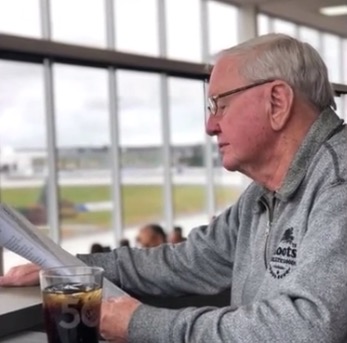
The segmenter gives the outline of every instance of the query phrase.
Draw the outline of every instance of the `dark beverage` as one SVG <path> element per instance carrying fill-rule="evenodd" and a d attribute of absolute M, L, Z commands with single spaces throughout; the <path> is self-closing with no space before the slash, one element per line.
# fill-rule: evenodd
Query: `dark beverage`
<path fill-rule="evenodd" d="M 70 283 L 47 287 L 43 291 L 43 309 L 47 335 L 49 343 L 98 343 L 98 330 L 100 318 L 100 307 L 102 296 L 102 290 L 99 286 L 93 285 L 86 285 L 79 283 Z"/>

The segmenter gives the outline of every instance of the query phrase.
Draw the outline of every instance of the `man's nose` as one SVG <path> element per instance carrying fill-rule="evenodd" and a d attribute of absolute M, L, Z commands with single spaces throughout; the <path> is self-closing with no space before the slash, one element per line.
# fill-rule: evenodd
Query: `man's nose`
<path fill-rule="evenodd" d="M 220 131 L 219 121 L 217 117 L 215 116 L 208 116 L 207 120 L 206 121 L 206 132 L 209 136 L 213 136 L 217 135 Z"/>

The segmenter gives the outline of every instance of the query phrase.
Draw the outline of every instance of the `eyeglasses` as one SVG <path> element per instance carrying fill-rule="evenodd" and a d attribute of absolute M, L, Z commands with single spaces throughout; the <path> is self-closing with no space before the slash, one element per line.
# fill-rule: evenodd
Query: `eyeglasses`
<path fill-rule="evenodd" d="M 265 80 L 257 81 L 257 82 L 238 88 L 225 92 L 212 96 L 208 97 L 208 104 L 207 108 L 210 116 L 216 116 L 218 112 L 218 100 L 224 97 L 237 93 L 250 89 L 254 87 L 262 85 L 268 83 L 272 82 L 276 79 L 267 79 Z"/>

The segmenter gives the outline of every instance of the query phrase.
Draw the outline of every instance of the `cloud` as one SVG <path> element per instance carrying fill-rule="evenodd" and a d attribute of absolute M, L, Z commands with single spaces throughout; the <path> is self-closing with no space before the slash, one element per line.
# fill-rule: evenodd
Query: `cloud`
<path fill-rule="evenodd" d="M 54 83 L 56 116 L 55 121 L 58 146 L 81 146 L 110 144 L 110 125 L 108 95 L 108 78 L 106 70 L 54 64 Z M 37 64 L 0 61 L 0 70 L 2 81 L 0 85 L 0 144 L 4 146 L 42 148 L 46 147 L 46 128 L 44 83 L 42 66 Z M 158 74 L 144 73 L 120 70 L 117 74 L 118 93 L 116 98 L 119 108 L 119 139 L 122 145 L 127 146 L 162 144 L 162 127 L 160 78 Z M 106 42 L 104 2 L 99 0 L 51 0 L 52 20 L 52 34 L 54 39 L 74 43 L 105 47 Z M 121 50 L 159 56 L 159 36 L 157 0 L 115 0 L 115 32 L 117 49 Z M 169 78 L 170 123 L 171 129 L 170 136 L 173 144 L 191 144 L 204 141 L 204 115 L 202 82 L 175 78 Z M 200 28 L 200 0 L 176 0 L 168 2 L 166 7 L 168 56 L 172 58 L 201 61 L 202 56 L 202 34 Z M 0 31 L 37 37 L 41 37 L 39 0 L 9 0 L 0 2 Z M 234 41 L 236 23 L 229 20 L 236 10 L 232 7 L 209 1 L 209 6 L 211 33 L 210 41 L 211 49 L 225 47 L 225 43 Z M 230 35 L 225 35 L 225 28 L 230 29 Z"/>
<path fill-rule="evenodd" d="M 105 70 L 62 65 L 54 65 L 55 104 L 56 112 L 56 136 L 59 147 L 76 146 L 97 146 L 110 144 L 110 124 L 108 106 L 107 74 Z M 0 84 L 0 144 L 6 146 L 33 148 L 46 146 L 46 119 L 44 109 L 44 98 L 43 71 L 40 65 L 0 61 L 0 72 L 4 71 L 7 81 Z M 122 146 L 154 145 L 163 144 L 160 101 L 160 76 L 155 74 L 126 71 L 118 71 L 117 76 L 119 93 L 117 99 L 119 103 L 119 139 Z M 171 136 L 173 144 L 190 144 L 204 141 L 203 112 L 203 92 L 202 83 L 198 81 L 175 78 L 169 78 L 169 89 Z"/>
<path fill-rule="evenodd" d="M 39 0 L 4 0 L 0 2 L 0 31 L 6 33 L 11 34 L 15 34 L 34 37 L 41 37 L 40 12 L 39 4 Z"/>

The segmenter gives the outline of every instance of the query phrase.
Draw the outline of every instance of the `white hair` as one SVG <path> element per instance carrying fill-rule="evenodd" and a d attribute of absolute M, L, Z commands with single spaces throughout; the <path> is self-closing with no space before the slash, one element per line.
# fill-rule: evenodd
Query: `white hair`
<path fill-rule="evenodd" d="M 239 71 L 242 76 L 252 82 L 260 80 L 271 79 L 280 79 L 288 83 L 293 89 L 301 94 L 312 103 L 321 111 L 328 107 L 336 108 L 333 88 L 329 81 L 327 67 L 317 51 L 309 44 L 300 41 L 284 34 L 267 34 L 247 41 L 234 47 L 222 51 L 219 55 L 239 55 L 242 57 Z"/>

